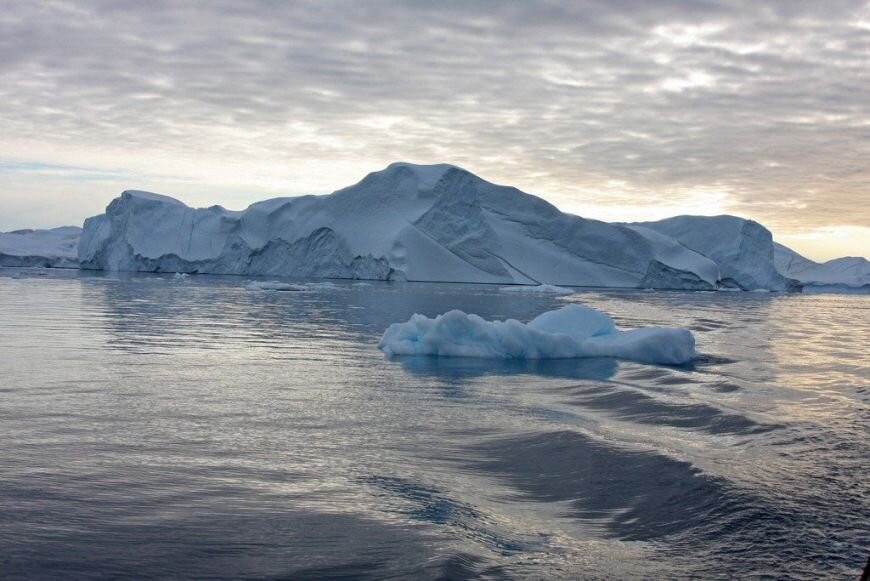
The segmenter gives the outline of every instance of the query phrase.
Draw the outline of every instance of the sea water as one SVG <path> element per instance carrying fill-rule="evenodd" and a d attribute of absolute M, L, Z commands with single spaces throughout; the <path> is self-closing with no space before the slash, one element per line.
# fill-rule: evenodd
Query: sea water
<path fill-rule="evenodd" d="M 247 278 L 151 275 L 126 276 L 0 268 L 0 577 L 63 578 L 566 578 L 695 577 L 846 578 L 859 575 L 870 550 L 870 304 L 869 296 L 588 290 L 563 296 L 505 293 L 496 286 L 335 281 L 292 292 L 246 291 Z M 437 358 L 385 358 L 376 345 L 387 326 L 418 313 L 431 317 L 455 308 L 487 318 L 527 320 L 570 301 L 610 313 L 621 328 L 659 325 L 688 327 L 696 336 L 699 358 L 689 366 L 665 367 L 605 359 L 517 362 Z"/>

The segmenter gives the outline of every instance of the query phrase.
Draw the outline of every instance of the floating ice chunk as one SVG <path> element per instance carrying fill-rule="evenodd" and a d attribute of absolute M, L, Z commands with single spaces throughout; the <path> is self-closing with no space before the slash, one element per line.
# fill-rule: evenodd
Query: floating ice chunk
<path fill-rule="evenodd" d="M 312 290 L 346 290 L 346 287 L 330 282 L 313 282 L 302 285 L 305 287 Z"/>
<path fill-rule="evenodd" d="M 404 323 L 395 323 L 388 328 L 377 346 L 388 355 L 424 355 L 505 359 L 553 359 L 595 357 L 613 357 L 646 363 L 679 364 L 688 362 L 695 357 L 694 338 L 688 329 L 652 327 L 619 332 L 609 316 L 590 308 L 572 304 L 554 311 L 546 312 L 527 324 L 511 319 L 504 321 L 487 321 L 476 315 L 454 310 L 431 319 L 417 313 Z"/>
<path fill-rule="evenodd" d="M 522 285 L 518 285 L 502 287 L 499 289 L 503 292 L 525 293 L 540 294 L 556 294 L 563 295 L 572 294 L 575 292 L 573 288 L 563 287 L 546 284 L 541 284 L 536 286 Z"/>
<path fill-rule="evenodd" d="M 177 272 L 174 274 L 174 278 L 179 280 L 188 278 L 190 274 Z"/>
<path fill-rule="evenodd" d="M 251 281 L 245 288 L 250 291 L 303 291 L 307 290 L 305 286 L 280 282 L 278 281 Z"/>
<path fill-rule="evenodd" d="M 256 291 L 304 291 L 327 290 L 346 290 L 348 288 L 331 282 L 313 282 L 298 284 L 294 284 L 275 281 L 251 281 L 246 287 L 247 290 Z"/>

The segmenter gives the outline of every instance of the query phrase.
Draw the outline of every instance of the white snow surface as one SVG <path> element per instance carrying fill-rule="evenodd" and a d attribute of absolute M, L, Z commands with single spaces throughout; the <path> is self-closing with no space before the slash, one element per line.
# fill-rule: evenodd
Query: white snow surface
<path fill-rule="evenodd" d="M 77 249 L 82 229 L 75 226 L 66 226 L 52 229 L 36 230 L 27 229 L 4 233 L 0 233 L 0 266 L 78 268 Z"/>
<path fill-rule="evenodd" d="M 499 290 L 503 292 L 529 294 L 545 294 L 566 295 L 575 293 L 575 289 L 564 287 L 562 287 L 546 284 L 532 286 L 526 285 L 518 285 L 502 287 Z"/>
<path fill-rule="evenodd" d="M 592 357 L 612 357 L 656 364 L 683 364 L 695 358 L 695 340 L 689 329 L 652 327 L 625 331 L 618 330 L 609 316 L 592 308 L 571 304 L 557 310 L 546 312 L 526 324 L 513 319 L 502 321 L 487 321 L 476 315 L 453 310 L 432 319 L 416 313 L 407 322 L 391 324 L 377 346 L 388 355 L 417 355 L 503 359 L 558 359 Z"/>
<path fill-rule="evenodd" d="M 815 262 L 780 244 L 775 243 L 774 259 L 776 267 L 784 276 L 797 280 L 806 286 L 833 287 L 841 286 L 853 289 L 865 287 L 870 287 L 870 261 L 862 257 L 845 257 L 832 260 L 822 263 Z"/>
<path fill-rule="evenodd" d="M 369 175 L 359 183 L 329 195 L 273 199 L 251 205 L 244 211 L 229 211 L 217 206 L 196 210 L 168 197 L 128 190 L 110 204 L 104 214 L 87 219 L 79 250 L 82 268 L 120 271 L 179 272 L 360 279 L 615 287 L 715 289 L 720 271 L 715 262 L 663 235 L 565 214 L 545 201 L 510 187 L 495 185 L 452 165 L 423 166 L 397 163 Z"/>

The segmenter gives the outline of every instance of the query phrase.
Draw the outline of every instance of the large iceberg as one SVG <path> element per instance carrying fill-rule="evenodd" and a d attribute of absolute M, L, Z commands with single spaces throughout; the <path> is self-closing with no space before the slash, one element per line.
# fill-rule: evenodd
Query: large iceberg
<path fill-rule="evenodd" d="M 615 287 L 715 289 L 720 271 L 715 262 L 667 237 L 640 233 L 633 228 L 567 215 L 543 200 L 510 187 L 495 185 L 451 165 L 419 166 L 399 162 L 369 175 L 359 183 L 329 195 L 274 199 L 257 203 L 242 211 L 228 211 L 218 206 L 194 210 L 173 198 L 130 190 L 111 202 L 104 214 L 87 219 L 79 248 L 82 268 L 122 271 L 187 272 L 279 276 Z"/>
<path fill-rule="evenodd" d="M 0 266 L 13 267 L 35 267 L 78 268 L 77 249 L 82 229 L 75 226 L 66 226 L 50 229 L 32 229 L 18 230 L 0 234 Z"/>
<path fill-rule="evenodd" d="M 487 321 L 476 315 L 454 310 L 433 319 L 416 313 L 408 322 L 391 324 L 377 346 L 388 355 L 423 355 L 445 357 L 465 357 L 499 359 L 560 359 L 594 357 L 612 357 L 656 364 L 684 364 L 695 357 L 695 342 L 692 334 L 688 329 L 654 327 L 623 331 L 618 330 L 609 316 L 591 308 L 573 304 L 545 313 L 526 324 L 513 319 L 502 321 Z"/>
<path fill-rule="evenodd" d="M 756 222 L 731 216 L 681 216 L 656 222 L 612 224 L 563 213 L 545 201 L 514 188 L 492 184 L 458 167 L 445 164 L 425 166 L 397 162 L 354 185 L 328 195 L 273 199 L 257 203 L 240 212 L 217 207 L 194 209 L 171 197 L 140 191 L 127 191 L 110 203 L 105 213 L 86 220 L 78 250 L 81 268 L 116 271 L 174 272 L 278 276 L 534 285 L 540 290 L 555 286 L 678 289 L 799 290 L 799 281 L 775 267 L 772 233 Z"/>
<path fill-rule="evenodd" d="M 628 226 L 642 233 L 663 235 L 715 262 L 720 270 L 720 287 L 744 290 L 764 289 L 780 291 L 785 290 L 798 290 L 799 285 L 782 275 L 774 265 L 774 245 L 771 232 L 755 221 L 728 215 L 713 216 L 679 216 L 654 222 L 633 223 Z"/>
<path fill-rule="evenodd" d="M 774 259 L 777 270 L 785 276 L 798 281 L 809 291 L 811 287 L 836 290 L 836 286 L 851 289 L 870 291 L 870 261 L 862 257 L 846 257 L 835 259 L 822 263 L 817 263 L 778 243 L 774 243 Z"/>

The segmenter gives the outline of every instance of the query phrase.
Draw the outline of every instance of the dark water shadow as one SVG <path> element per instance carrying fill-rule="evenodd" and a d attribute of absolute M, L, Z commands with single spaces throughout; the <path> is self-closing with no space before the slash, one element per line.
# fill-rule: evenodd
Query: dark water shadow
<path fill-rule="evenodd" d="M 678 367 L 688 371 L 698 371 L 722 365 L 734 364 L 736 360 L 725 357 L 702 353 L 699 353 L 694 359 Z"/>
<path fill-rule="evenodd" d="M 430 579 L 440 581 L 461 581 L 475 579 L 513 579 L 505 567 L 494 565 L 487 565 L 486 559 L 463 552 L 457 552 L 429 562 L 423 563 L 400 575 L 394 573 L 385 575 L 384 571 L 365 562 L 355 563 L 339 566 L 314 567 L 297 570 L 286 576 L 273 578 L 288 581 L 343 581 L 393 579 L 407 578 L 412 579 Z"/>
<path fill-rule="evenodd" d="M 243 505 L 228 505 L 221 509 L 215 506 L 208 511 L 192 508 L 170 516 L 157 511 L 149 517 L 129 520 L 86 520 L 90 526 L 80 531 L 71 518 L 69 532 L 45 530 L 34 531 L 25 542 L 5 544 L 2 565 L 5 575 L 33 578 L 122 578 L 150 579 L 173 578 L 298 578 L 320 570 L 319 578 L 382 578 L 393 575 L 413 575 L 415 563 L 426 555 L 433 556 L 425 538 L 407 527 L 395 526 L 348 514 L 318 513 L 287 508 L 266 511 Z"/>
<path fill-rule="evenodd" d="M 8 578 L 219 579 L 383 579 L 387 578 L 442 579 L 498 578 L 507 576 L 491 559 L 456 548 L 449 550 L 431 527 L 384 521 L 353 512 L 323 511 L 299 508 L 290 496 L 264 494 L 247 487 L 222 486 L 185 493 L 153 495 L 151 488 L 137 495 L 131 482 L 120 486 L 126 491 L 106 503 L 87 501 L 68 491 L 46 496 L 42 488 L 16 487 L 8 482 L 0 484 L 0 496 L 16 500 L 0 510 L 0 522 L 20 522 L 17 537 L 0 537 L 0 577 Z M 438 513 L 436 492 L 427 510 L 426 492 L 420 492 L 423 509 Z M 455 520 L 446 511 L 444 519 L 420 517 L 429 524 Z M 464 514 L 461 505 L 457 512 L 472 526 L 476 513 Z"/>
<path fill-rule="evenodd" d="M 725 412 L 714 406 L 703 403 L 684 403 L 666 402 L 628 388 L 613 384 L 590 386 L 574 386 L 565 390 L 570 393 L 569 404 L 598 411 L 604 411 L 613 417 L 647 425 L 662 425 L 678 428 L 703 431 L 712 434 L 729 434 L 750 435 L 764 433 L 784 427 L 780 424 L 762 424 L 742 415 Z"/>
<path fill-rule="evenodd" d="M 723 535 L 722 527 L 750 512 L 752 517 L 770 512 L 757 501 L 731 486 L 724 479 L 707 475 L 687 462 L 679 461 L 658 453 L 624 449 L 569 430 L 500 439 L 472 447 L 471 451 L 477 459 L 467 462 L 468 467 L 495 477 L 508 486 L 517 489 L 522 500 L 537 502 L 568 502 L 567 516 L 600 526 L 605 535 L 627 541 L 650 541 L 689 532 L 698 540 Z"/>
<path fill-rule="evenodd" d="M 394 501 L 399 500 L 401 504 L 389 503 L 393 511 L 406 516 L 411 519 L 448 527 L 463 538 L 485 548 L 490 552 L 506 556 L 527 551 L 531 548 L 529 543 L 509 538 L 496 530 L 489 521 L 488 517 L 475 507 L 454 499 L 447 492 L 405 478 L 375 475 L 365 479 L 364 483 L 379 489 Z"/>

